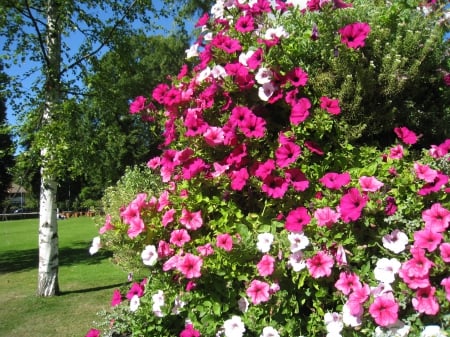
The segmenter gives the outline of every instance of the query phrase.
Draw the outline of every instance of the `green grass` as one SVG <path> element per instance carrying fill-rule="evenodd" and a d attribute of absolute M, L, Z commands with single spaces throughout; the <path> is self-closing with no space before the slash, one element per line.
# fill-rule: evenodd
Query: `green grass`
<path fill-rule="evenodd" d="M 0 222 L 0 337 L 51 337 L 55 336 L 70 337 L 82 337 L 90 329 L 98 311 L 109 308 L 112 291 L 126 282 L 126 273 L 111 263 L 108 254 L 102 251 L 91 257 L 88 251 L 93 237 L 98 234 L 92 218 L 83 217 L 59 220 L 59 232 L 60 258 L 59 281 L 61 295 L 50 298 L 36 297 L 38 271 L 38 219 L 4 221 Z"/>

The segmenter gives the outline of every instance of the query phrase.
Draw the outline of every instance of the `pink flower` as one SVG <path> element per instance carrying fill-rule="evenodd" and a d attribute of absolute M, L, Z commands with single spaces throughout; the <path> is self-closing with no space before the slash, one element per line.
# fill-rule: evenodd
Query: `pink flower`
<path fill-rule="evenodd" d="M 324 152 L 318 145 L 318 144 L 312 141 L 308 141 L 308 140 L 304 142 L 304 146 L 312 153 L 313 153 L 317 154 L 321 156 L 325 153 Z"/>
<path fill-rule="evenodd" d="M 101 334 L 100 330 L 94 329 L 90 329 L 86 335 L 85 337 L 100 337 L 100 332 Z"/>
<path fill-rule="evenodd" d="M 276 164 L 281 168 L 282 168 L 286 167 L 295 162 L 301 153 L 301 151 L 300 146 L 299 146 L 293 142 L 287 142 L 283 144 L 275 151 Z"/>
<path fill-rule="evenodd" d="M 165 227 L 170 223 L 171 223 L 174 221 L 174 217 L 176 210 L 174 209 L 168 209 L 163 215 L 161 220 L 161 224 Z"/>
<path fill-rule="evenodd" d="M 174 251 L 166 241 L 162 240 L 160 240 L 158 244 L 158 247 L 157 252 L 159 257 L 167 257 L 172 255 Z"/>
<path fill-rule="evenodd" d="M 398 317 L 398 312 L 399 306 L 391 292 L 386 294 L 376 297 L 373 303 L 369 307 L 369 312 L 374 319 L 377 324 L 384 327 L 393 324 L 397 321 Z"/>
<path fill-rule="evenodd" d="M 111 215 L 107 214 L 109 215 L 106 215 L 104 227 L 103 225 L 99 230 L 99 234 L 103 234 L 107 231 L 115 229 L 111 222 Z"/>
<path fill-rule="evenodd" d="M 283 178 L 278 176 L 270 175 L 263 180 L 263 183 L 261 187 L 262 191 L 266 193 L 269 196 L 273 198 L 283 198 L 288 189 L 289 186 L 287 181 Z"/>
<path fill-rule="evenodd" d="M 431 208 L 423 211 L 422 214 L 422 218 L 425 222 L 425 228 L 428 228 L 435 232 L 441 233 L 446 231 L 450 224 L 450 211 L 445 208 L 439 203 L 434 203 Z"/>
<path fill-rule="evenodd" d="M 252 303 L 256 305 L 269 300 L 270 292 L 270 286 L 268 283 L 257 280 L 253 280 L 250 284 L 246 291 L 247 296 L 249 296 L 252 302 Z"/>
<path fill-rule="evenodd" d="M 297 125 L 301 123 L 306 120 L 309 115 L 309 110 L 311 107 L 311 103 L 308 99 L 303 97 L 299 99 L 293 107 L 292 106 L 290 117 L 290 121 L 293 125 Z"/>
<path fill-rule="evenodd" d="M 367 202 L 367 198 L 361 195 L 358 189 L 352 187 L 340 200 L 340 206 L 339 210 L 341 215 L 341 219 L 346 223 L 348 223 L 351 221 L 355 221 L 359 219 L 361 215 L 362 210 Z"/>
<path fill-rule="evenodd" d="M 224 133 L 222 128 L 210 126 L 211 127 L 207 127 L 206 131 L 202 134 L 207 144 L 211 146 L 215 146 L 223 144 L 224 140 Z"/>
<path fill-rule="evenodd" d="M 179 220 L 181 224 L 185 226 L 188 230 L 196 230 L 202 227 L 203 223 L 202 215 L 201 214 L 201 210 L 196 212 L 191 212 L 184 208 L 182 210 L 182 214 Z"/>
<path fill-rule="evenodd" d="M 424 230 L 416 231 L 414 234 L 414 241 L 415 239 L 414 245 L 415 247 L 425 249 L 429 251 L 429 252 L 433 252 L 439 245 L 443 239 L 443 235 L 439 233 L 434 232 L 429 229 L 422 229 Z"/>
<path fill-rule="evenodd" d="M 206 244 L 202 246 L 198 246 L 197 249 L 197 250 L 201 256 L 208 256 L 213 254 L 214 252 L 214 251 L 211 244 L 209 243 Z"/>
<path fill-rule="evenodd" d="M 335 211 L 329 207 L 323 207 L 325 208 L 320 208 L 315 211 L 314 213 L 314 217 L 317 221 L 317 225 L 320 226 L 325 226 L 330 227 L 335 223 L 338 221 L 340 214 Z"/>
<path fill-rule="evenodd" d="M 135 99 L 130 105 L 130 106 L 129 110 L 131 114 L 135 114 L 145 109 L 146 98 L 142 96 L 139 96 L 135 98 Z"/>
<path fill-rule="evenodd" d="M 358 285 L 358 283 L 355 283 L 353 288 L 353 292 L 351 292 L 347 304 L 350 310 L 350 313 L 355 316 L 359 316 L 362 312 L 362 304 L 363 304 L 368 300 L 370 293 L 370 287 L 366 284 L 362 284 Z"/>
<path fill-rule="evenodd" d="M 449 277 L 442 279 L 442 280 L 440 284 L 443 286 L 446 293 L 446 298 L 450 303 L 450 277 Z"/>
<path fill-rule="evenodd" d="M 351 178 L 349 173 L 345 172 L 341 174 L 333 172 L 328 172 L 330 173 L 326 173 L 323 177 L 319 179 L 319 182 L 326 187 L 330 189 L 337 190 L 346 185 L 350 182 Z"/>
<path fill-rule="evenodd" d="M 347 25 L 340 29 L 338 31 L 341 36 L 341 42 L 350 48 L 356 49 L 360 47 L 365 47 L 365 41 L 367 37 L 371 30 L 369 24 L 361 22 L 356 22 L 351 24 Z"/>
<path fill-rule="evenodd" d="M 347 295 L 354 290 L 361 287 L 362 285 L 360 281 L 358 276 L 354 273 L 348 272 L 341 272 L 338 279 L 335 284 L 335 287 L 339 290 L 345 295 Z"/>
<path fill-rule="evenodd" d="M 449 177 L 446 175 L 442 173 L 438 172 L 438 173 L 434 181 L 430 183 L 425 184 L 418 192 L 419 195 L 423 196 L 428 195 L 434 192 L 439 192 L 444 185 L 449 181 Z"/>
<path fill-rule="evenodd" d="M 361 190 L 367 192 L 375 192 L 385 185 L 374 177 L 371 177 L 363 176 L 359 178 L 359 183 L 361 187 Z"/>
<path fill-rule="evenodd" d="M 117 289 L 115 289 L 113 293 L 113 295 L 111 301 L 111 305 L 112 307 L 116 306 L 120 304 L 122 300 L 122 296 L 119 290 Z"/>
<path fill-rule="evenodd" d="M 388 157 L 392 159 L 400 159 L 403 157 L 404 153 L 404 151 L 402 145 L 397 145 L 390 149 L 390 153 L 389 153 Z"/>
<path fill-rule="evenodd" d="M 449 263 L 450 263 L 450 243 L 444 242 L 446 243 L 443 243 L 439 246 L 440 254 L 441 257 L 444 262 Z"/>
<path fill-rule="evenodd" d="M 268 159 L 268 160 L 262 163 L 258 164 L 257 168 L 255 172 L 255 176 L 259 177 L 260 179 L 264 179 L 270 175 L 275 168 L 275 163 L 273 159 Z"/>
<path fill-rule="evenodd" d="M 182 247 L 183 245 L 191 240 L 191 238 L 188 233 L 185 229 L 183 229 L 173 230 L 170 236 L 170 243 L 171 243 L 179 247 Z"/>
<path fill-rule="evenodd" d="M 412 298 L 412 304 L 415 310 L 416 310 L 420 313 L 424 313 L 428 315 L 436 315 L 439 311 L 439 305 L 436 297 L 435 296 L 435 291 L 436 291 L 435 287 L 427 287 L 425 288 L 419 288 L 416 293 L 416 297 Z"/>
<path fill-rule="evenodd" d="M 313 278 L 318 278 L 326 276 L 330 276 L 334 262 L 333 257 L 323 251 L 319 251 L 318 253 L 311 258 L 307 259 L 306 264 L 310 273 Z"/>
<path fill-rule="evenodd" d="M 339 100 L 337 99 L 332 99 L 325 96 L 324 96 L 320 98 L 320 105 L 321 109 L 322 109 L 333 115 L 338 115 L 341 113 L 341 109 L 339 105 Z"/>
<path fill-rule="evenodd" d="M 414 163 L 414 169 L 415 173 L 418 178 L 430 183 L 434 181 L 437 176 L 438 172 L 427 165 L 423 165 L 419 163 Z"/>
<path fill-rule="evenodd" d="M 194 329 L 193 325 L 190 323 L 186 325 L 184 330 L 182 331 L 181 332 L 179 336 L 182 337 L 200 337 L 201 335 L 199 331 Z"/>
<path fill-rule="evenodd" d="M 397 209 L 397 207 L 396 202 L 394 197 L 389 196 L 387 197 L 386 198 L 386 205 L 384 210 L 386 215 L 389 216 L 390 216 L 396 213 Z"/>
<path fill-rule="evenodd" d="M 293 210 L 291 210 L 286 218 L 285 227 L 285 229 L 291 232 L 302 232 L 304 227 L 309 223 L 311 219 L 306 208 L 301 206 Z"/>
<path fill-rule="evenodd" d="M 215 35 L 212 41 L 211 42 L 212 46 L 213 46 L 222 50 L 229 54 L 243 50 L 238 39 L 234 39 L 222 33 L 218 33 L 220 34 Z"/>
<path fill-rule="evenodd" d="M 201 272 L 200 270 L 203 263 L 203 261 L 201 257 L 188 253 L 182 257 L 178 261 L 177 269 L 188 279 L 195 278 L 197 278 L 201 276 Z"/>
<path fill-rule="evenodd" d="M 226 251 L 231 251 L 233 246 L 233 241 L 231 235 L 230 235 L 226 233 L 225 234 L 221 234 L 217 235 L 216 242 L 216 246 L 225 250 Z"/>
<path fill-rule="evenodd" d="M 414 132 L 405 127 L 397 127 L 393 129 L 398 138 L 404 143 L 410 145 L 412 145 L 416 143 L 418 138 Z"/>
<path fill-rule="evenodd" d="M 250 115 L 240 123 L 239 127 L 242 132 L 246 137 L 251 138 L 263 138 L 265 134 L 266 128 L 265 129 L 266 123 L 266 122 L 263 118 L 256 116 L 252 114 L 253 115 Z"/>
<path fill-rule="evenodd" d="M 268 276 L 272 274 L 274 270 L 275 259 L 271 256 L 267 254 L 265 254 L 257 265 L 257 268 L 260 276 Z"/>

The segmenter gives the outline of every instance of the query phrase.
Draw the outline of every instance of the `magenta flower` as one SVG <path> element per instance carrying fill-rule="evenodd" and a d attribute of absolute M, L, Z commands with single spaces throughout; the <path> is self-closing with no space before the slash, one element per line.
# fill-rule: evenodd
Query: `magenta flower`
<path fill-rule="evenodd" d="M 281 168 L 282 168 L 286 167 L 295 162 L 301 153 L 301 151 L 300 146 L 299 146 L 293 142 L 287 142 L 283 144 L 275 151 L 276 164 Z"/>
<path fill-rule="evenodd" d="M 365 46 L 365 41 L 367 37 L 371 30 L 369 24 L 361 22 L 357 22 L 347 25 L 340 29 L 338 31 L 341 36 L 341 42 L 350 48 L 355 49 Z"/>
<path fill-rule="evenodd" d="M 443 286 L 446 293 L 446 297 L 447 301 L 450 301 L 450 277 L 449 277 L 442 279 L 442 280 L 440 284 Z"/>
<path fill-rule="evenodd" d="M 179 247 L 182 247 L 183 245 L 191 240 L 191 238 L 188 233 L 185 229 L 179 229 L 172 231 L 170 237 L 170 243 L 175 245 Z"/>
<path fill-rule="evenodd" d="M 308 75 L 302 68 L 298 67 L 297 67 L 293 69 L 287 74 L 287 79 L 294 87 L 305 86 L 307 83 L 308 79 Z"/>
<path fill-rule="evenodd" d="M 424 313 L 428 315 L 436 315 L 439 311 L 439 305 L 436 297 L 435 296 L 435 291 L 436 291 L 435 287 L 428 287 L 424 288 L 419 288 L 416 293 L 416 296 L 412 300 L 412 304 L 415 310 L 420 313 Z"/>
<path fill-rule="evenodd" d="M 224 143 L 225 135 L 223 129 L 218 127 L 213 127 L 209 126 L 203 134 L 203 136 L 207 144 L 211 146 L 216 146 L 220 145 Z"/>
<path fill-rule="evenodd" d="M 211 244 L 209 243 L 206 244 L 201 246 L 199 246 L 198 245 L 197 250 L 201 256 L 208 256 L 213 254 L 214 252 L 214 251 Z"/>
<path fill-rule="evenodd" d="M 262 118 L 254 115 L 254 114 L 250 114 L 252 115 L 248 115 L 240 124 L 239 127 L 242 132 L 246 137 L 251 138 L 263 138 L 265 134 L 266 128 L 266 121 Z"/>
<path fill-rule="evenodd" d="M 160 240 L 158 244 L 158 247 L 157 252 L 159 257 L 166 257 L 171 256 L 174 252 L 175 251 L 171 248 L 169 243 L 163 240 Z"/>
<path fill-rule="evenodd" d="M 369 192 L 375 192 L 385 185 L 374 177 L 371 177 L 363 176 L 359 178 L 359 183 L 362 191 Z"/>
<path fill-rule="evenodd" d="M 308 224 L 310 223 L 311 218 L 306 208 L 302 206 L 290 211 L 286 218 L 285 225 L 285 229 L 291 232 L 302 232 L 304 227 Z"/>
<path fill-rule="evenodd" d="M 394 197 L 388 196 L 386 199 L 385 214 L 388 216 L 390 216 L 396 213 L 397 209 L 397 207 L 396 202 Z"/>
<path fill-rule="evenodd" d="M 311 152 L 317 154 L 321 156 L 325 153 L 324 152 L 318 145 L 318 144 L 312 141 L 308 141 L 308 140 L 304 142 L 305 147 Z"/>
<path fill-rule="evenodd" d="M 222 50 L 229 54 L 243 50 L 238 39 L 234 39 L 222 33 L 218 33 L 220 34 L 215 35 L 212 41 L 211 42 L 212 46 L 213 46 Z"/>
<path fill-rule="evenodd" d="M 423 196 L 428 195 L 434 192 L 439 192 L 443 186 L 447 184 L 449 180 L 448 176 L 442 173 L 438 172 L 438 173 L 434 181 L 430 183 L 425 184 L 418 192 L 419 195 Z"/>
<path fill-rule="evenodd" d="M 254 21 L 252 16 L 248 15 L 243 15 L 245 16 L 242 16 L 237 19 L 235 27 L 237 31 L 241 33 L 245 33 L 254 31 L 255 27 Z"/>
<path fill-rule="evenodd" d="M 258 49 L 254 51 L 252 55 L 247 59 L 247 62 L 248 68 L 254 70 L 258 68 L 261 64 L 263 60 L 263 50 L 260 48 L 258 48 Z"/>
<path fill-rule="evenodd" d="M 112 307 L 116 306 L 120 304 L 122 300 L 122 296 L 119 290 L 117 289 L 115 289 L 113 293 L 111 301 L 111 305 Z"/>
<path fill-rule="evenodd" d="M 135 99 L 130 105 L 129 110 L 131 114 L 135 114 L 145 109 L 146 98 L 142 96 L 139 96 L 135 98 Z"/>
<path fill-rule="evenodd" d="M 415 247 L 425 249 L 429 251 L 429 252 L 433 252 L 439 245 L 443 239 L 443 235 L 440 233 L 433 232 L 432 230 L 428 229 L 422 229 L 424 230 L 416 231 L 414 234 L 414 241 L 415 239 L 414 245 Z"/>
<path fill-rule="evenodd" d="M 231 188 L 234 190 L 241 191 L 244 187 L 245 186 L 248 179 L 249 179 L 249 175 L 247 169 L 244 167 L 236 171 L 232 171 L 230 174 L 231 182 Z"/>
<path fill-rule="evenodd" d="M 163 215 L 162 218 L 161 223 L 165 228 L 170 222 L 171 224 L 174 220 L 174 216 L 176 212 L 176 210 L 172 208 L 172 209 L 167 210 Z"/>
<path fill-rule="evenodd" d="M 316 255 L 306 260 L 306 264 L 310 274 L 314 278 L 327 277 L 331 275 L 332 269 L 334 262 L 333 257 L 327 253 L 323 251 L 319 251 Z"/>
<path fill-rule="evenodd" d="M 287 181 L 283 178 L 278 176 L 270 175 L 263 180 L 263 183 L 261 187 L 262 191 L 266 193 L 269 197 L 276 198 L 283 198 L 288 189 L 289 186 Z"/>
<path fill-rule="evenodd" d="M 100 337 L 100 332 L 101 334 L 100 330 L 94 329 L 90 329 L 86 335 L 85 337 Z"/>
<path fill-rule="evenodd" d="M 144 293 L 144 286 L 139 283 L 134 282 L 132 285 L 126 296 L 127 299 L 130 300 L 135 296 L 142 297 Z"/>
<path fill-rule="evenodd" d="M 340 200 L 340 204 L 339 209 L 341 215 L 341 219 L 346 223 L 358 220 L 360 217 L 363 209 L 367 203 L 367 197 L 360 194 L 359 190 L 355 188 L 351 188 Z"/>
<path fill-rule="evenodd" d="M 225 234 L 221 234 L 217 235 L 216 242 L 216 246 L 225 250 L 226 251 L 231 251 L 233 246 L 233 241 L 231 235 L 230 235 L 226 233 Z"/>
<path fill-rule="evenodd" d="M 416 134 L 412 131 L 405 127 L 397 127 L 393 129 L 398 138 L 404 143 L 410 145 L 412 145 L 416 143 L 418 139 Z"/>
<path fill-rule="evenodd" d="M 402 146 L 403 145 L 397 145 L 393 147 L 390 150 L 388 157 L 391 159 L 400 159 L 402 158 L 404 154 L 404 150 Z"/>
<path fill-rule="evenodd" d="M 292 108 L 291 111 L 290 117 L 290 121 L 293 125 L 297 125 L 301 123 L 306 120 L 309 115 L 309 110 L 311 107 L 311 103 L 308 98 L 303 97 L 298 100 Z"/>
<path fill-rule="evenodd" d="M 270 175 L 275 168 L 275 161 L 272 159 L 268 159 L 267 161 L 258 164 L 254 175 L 261 179 L 264 179 Z"/>
<path fill-rule="evenodd" d="M 253 304 L 256 305 L 269 300 L 270 292 L 270 286 L 268 283 L 257 280 L 253 280 L 250 284 L 246 291 L 247 296 L 249 296 Z"/>
<path fill-rule="evenodd" d="M 111 215 L 107 214 L 109 215 L 106 215 L 105 222 L 103 226 L 99 229 L 99 234 L 103 234 L 108 231 L 111 230 L 115 229 L 111 222 Z"/>
<path fill-rule="evenodd" d="M 369 307 L 369 312 L 374 319 L 377 324 L 384 327 L 395 323 L 398 318 L 398 314 L 399 306 L 391 292 L 386 294 L 379 296 L 375 298 L 373 303 Z"/>
<path fill-rule="evenodd" d="M 327 188 L 335 190 L 339 190 L 342 187 L 348 184 L 351 180 L 350 174 L 347 172 L 345 172 L 341 174 L 333 172 L 328 172 L 330 173 L 326 173 L 323 177 L 319 179 L 319 182 Z"/>
<path fill-rule="evenodd" d="M 326 96 L 324 96 L 320 98 L 320 108 L 326 111 L 330 114 L 334 115 L 338 115 L 341 113 L 341 109 L 339 105 L 339 100 L 337 99 L 332 99 Z"/>
<path fill-rule="evenodd" d="M 306 177 L 305 175 L 300 169 L 296 168 L 291 168 L 293 169 L 286 169 L 285 172 L 286 181 L 293 187 L 295 191 L 305 191 L 309 186 L 309 182 Z"/>
<path fill-rule="evenodd" d="M 194 329 L 193 325 L 190 323 L 186 325 L 184 330 L 182 331 L 181 332 L 179 336 L 182 337 L 200 337 L 201 335 L 199 331 Z"/>
<path fill-rule="evenodd" d="M 196 230 L 202 227 L 203 223 L 202 215 L 201 214 L 201 210 L 196 212 L 191 212 L 184 208 L 182 210 L 182 214 L 179 220 L 181 224 L 185 226 L 188 230 Z"/>
<path fill-rule="evenodd" d="M 178 260 L 177 269 L 188 279 L 195 278 L 199 278 L 201 275 L 201 269 L 203 262 L 202 258 L 198 256 L 188 253 L 182 257 Z"/>
<path fill-rule="evenodd" d="M 272 274 L 274 270 L 275 259 L 271 256 L 267 254 L 265 254 L 257 265 L 257 268 L 260 276 L 268 276 Z"/>
<path fill-rule="evenodd" d="M 164 101 L 166 95 L 169 90 L 169 86 L 167 84 L 163 83 L 162 84 L 158 84 L 154 89 L 152 93 L 152 98 L 159 103 L 163 105 Z"/>
<path fill-rule="evenodd" d="M 445 208 L 439 203 L 434 203 L 431 208 L 423 211 L 422 214 L 422 218 L 425 222 L 425 228 L 428 228 L 435 232 L 440 233 L 445 232 L 448 227 L 449 227 L 450 223 L 450 211 Z"/>

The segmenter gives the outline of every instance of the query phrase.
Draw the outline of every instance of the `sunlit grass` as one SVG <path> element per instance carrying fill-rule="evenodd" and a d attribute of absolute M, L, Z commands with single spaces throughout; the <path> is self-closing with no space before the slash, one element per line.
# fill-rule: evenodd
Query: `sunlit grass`
<path fill-rule="evenodd" d="M 0 337 L 45 337 L 60 336 L 67 337 L 84 336 L 92 325 L 92 321 L 96 319 L 96 314 L 100 309 L 108 309 L 113 289 L 126 282 L 126 273 L 110 263 L 107 253 L 90 256 L 88 251 L 92 238 L 98 233 L 92 218 L 82 217 L 59 221 L 60 257 L 59 283 L 62 295 L 50 298 L 41 298 L 36 296 L 37 278 L 38 244 L 38 220 L 34 219 L 7 221 L 0 222 Z"/>

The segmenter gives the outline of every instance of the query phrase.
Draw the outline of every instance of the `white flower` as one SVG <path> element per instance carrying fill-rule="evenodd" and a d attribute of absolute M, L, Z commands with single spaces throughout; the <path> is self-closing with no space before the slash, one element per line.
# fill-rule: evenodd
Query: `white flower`
<path fill-rule="evenodd" d="M 249 301 L 244 297 L 243 297 L 238 300 L 238 307 L 240 311 L 244 313 L 248 310 L 249 306 Z"/>
<path fill-rule="evenodd" d="M 245 328 L 244 324 L 239 316 L 232 316 L 232 318 L 224 322 L 224 333 L 226 337 L 242 337 L 246 329 Z"/>
<path fill-rule="evenodd" d="M 177 294 L 177 296 L 174 301 L 174 307 L 172 309 L 172 313 L 175 314 L 179 314 L 180 312 L 179 308 L 180 309 L 184 307 L 186 303 L 185 302 L 181 300 L 181 299 Z"/>
<path fill-rule="evenodd" d="M 298 7 L 299 10 L 303 10 L 307 8 L 307 4 L 308 0 L 287 0 L 286 3 L 287 4 L 291 4 L 296 7 Z"/>
<path fill-rule="evenodd" d="M 139 308 L 140 304 L 140 300 L 138 296 L 139 295 L 135 295 L 131 298 L 130 303 L 130 311 L 134 312 Z"/>
<path fill-rule="evenodd" d="M 280 337 L 280 336 L 277 330 L 270 326 L 264 328 L 262 334 L 261 333 L 260 337 Z"/>
<path fill-rule="evenodd" d="M 93 255 L 98 252 L 101 247 L 101 244 L 100 237 L 96 236 L 98 237 L 94 237 L 92 244 L 89 250 L 90 255 Z"/>
<path fill-rule="evenodd" d="M 196 79 L 196 83 L 198 84 L 202 82 L 206 79 L 211 75 L 211 68 L 207 66 L 197 75 Z"/>
<path fill-rule="evenodd" d="M 272 242 L 273 244 L 274 236 L 270 233 L 262 233 L 258 235 L 258 237 L 257 248 L 260 252 L 265 253 L 269 252 Z"/>
<path fill-rule="evenodd" d="M 375 333 L 374 337 L 405 337 L 409 336 L 410 326 L 404 324 L 402 321 L 398 320 L 397 322 L 384 328 L 379 326 L 375 329 Z"/>
<path fill-rule="evenodd" d="M 274 87 L 273 83 L 270 82 L 262 85 L 258 90 L 258 97 L 263 101 L 268 101 L 275 91 L 275 85 Z"/>
<path fill-rule="evenodd" d="M 224 14 L 224 7 L 223 2 L 218 1 L 215 5 L 212 6 L 211 10 L 211 14 L 212 14 L 214 18 L 222 18 Z"/>
<path fill-rule="evenodd" d="M 153 245 L 147 245 L 144 250 L 143 252 L 142 250 L 141 257 L 142 259 L 144 264 L 148 266 L 152 266 L 156 264 L 158 257 L 158 255 L 156 247 Z"/>
<path fill-rule="evenodd" d="M 216 79 L 219 78 L 224 78 L 228 76 L 224 67 L 220 65 L 215 65 L 211 71 L 212 76 Z"/>
<path fill-rule="evenodd" d="M 288 239 L 291 245 L 290 246 L 290 251 L 293 253 L 300 251 L 307 247 L 310 243 L 308 237 L 306 236 L 302 233 L 291 233 L 288 235 Z"/>
<path fill-rule="evenodd" d="M 441 330 L 441 328 L 437 325 L 430 325 L 425 327 L 420 336 L 421 337 L 447 337 L 448 335 L 445 331 Z"/>
<path fill-rule="evenodd" d="M 289 266 L 294 270 L 292 271 L 298 272 L 302 270 L 306 267 L 306 262 L 303 258 L 303 254 L 301 251 L 293 253 L 289 256 L 288 265 Z"/>
<path fill-rule="evenodd" d="M 153 303 L 159 306 L 163 306 L 165 304 L 165 300 L 163 291 L 161 290 L 158 291 L 158 292 L 153 295 L 152 296 Z"/>
<path fill-rule="evenodd" d="M 406 246 L 408 243 L 408 238 L 406 234 L 396 229 L 391 234 L 385 235 L 382 239 L 383 246 L 387 249 L 388 249 L 397 254 L 405 250 Z"/>
<path fill-rule="evenodd" d="M 342 311 L 342 315 L 343 323 L 347 326 L 356 327 L 362 324 L 362 318 L 361 320 L 362 313 L 362 309 L 361 311 L 361 315 L 356 316 L 351 314 L 348 304 L 344 304 Z"/>
<path fill-rule="evenodd" d="M 186 59 L 189 59 L 195 57 L 199 55 L 198 49 L 199 45 L 198 43 L 194 43 L 189 49 L 185 50 L 186 55 Z"/>
<path fill-rule="evenodd" d="M 255 79 L 258 84 L 262 85 L 270 82 L 273 76 L 273 72 L 269 69 L 264 67 L 260 67 L 255 75 Z"/>
<path fill-rule="evenodd" d="M 327 332 L 331 334 L 340 334 L 340 332 L 343 328 L 344 326 L 342 318 L 342 315 L 339 314 L 335 312 L 334 313 L 330 313 L 326 312 L 324 316 L 324 320 L 326 327 Z"/>
<path fill-rule="evenodd" d="M 395 276 L 398 272 L 401 266 L 401 262 L 394 258 L 390 259 L 386 258 L 382 258 L 377 261 L 374 273 L 375 279 L 383 283 L 389 284 L 395 281 Z"/>

